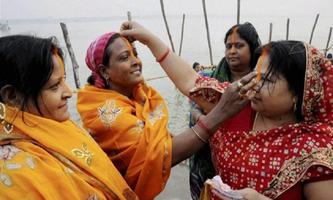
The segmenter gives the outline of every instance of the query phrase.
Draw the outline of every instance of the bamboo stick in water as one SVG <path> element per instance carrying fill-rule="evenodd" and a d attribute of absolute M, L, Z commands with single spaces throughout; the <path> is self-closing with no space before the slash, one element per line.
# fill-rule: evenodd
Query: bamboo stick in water
<path fill-rule="evenodd" d="M 185 16 L 185 14 L 183 14 L 182 23 L 181 35 L 181 39 L 180 44 L 179 51 L 178 55 L 181 56 L 182 46 L 183 42 L 184 30 Z"/>
<path fill-rule="evenodd" d="M 290 20 L 288 17 L 287 21 L 287 25 L 286 34 L 286 40 L 289 40 L 289 30 Z"/>
<path fill-rule="evenodd" d="M 70 56 L 73 68 L 74 77 L 76 86 L 77 89 L 81 88 L 80 87 L 79 73 L 78 72 L 79 66 L 75 57 L 74 51 L 73 51 L 71 43 L 69 37 L 67 27 L 65 23 L 60 23 L 61 28 L 62 30 L 66 45 L 68 51 Z"/>
<path fill-rule="evenodd" d="M 325 50 L 325 57 L 327 54 L 328 49 L 329 51 L 329 46 L 332 32 L 332 27 L 330 27 L 328 39 Z"/>
<path fill-rule="evenodd" d="M 237 3 L 237 24 L 240 24 L 240 0 L 238 0 Z"/>
<path fill-rule="evenodd" d="M 312 29 L 310 38 L 309 43 L 310 45 L 312 42 L 312 40 L 314 32 L 315 29 L 319 18 L 319 14 L 317 14 L 314 24 Z"/>
<path fill-rule="evenodd" d="M 204 15 L 206 28 L 207 33 L 208 47 L 209 47 L 210 61 L 211 65 L 213 65 L 212 51 L 210 39 L 209 27 L 208 22 L 206 10 L 206 7 L 205 0 L 202 0 L 203 6 Z"/>
<path fill-rule="evenodd" d="M 272 37 L 273 25 L 274 24 L 270 23 L 269 34 L 269 38 L 268 42 L 271 42 L 272 41 Z"/>
<path fill-rule="evenodd" d="M 169 39 L 171 44 L 172 50 L 174 53 L 175 51 L 174 45 L 172 39 L 172 38 L 168 25 L 165 13 L 163 0 L 160 0 L 161 8 L 163 17 L 166 27 Z"/>

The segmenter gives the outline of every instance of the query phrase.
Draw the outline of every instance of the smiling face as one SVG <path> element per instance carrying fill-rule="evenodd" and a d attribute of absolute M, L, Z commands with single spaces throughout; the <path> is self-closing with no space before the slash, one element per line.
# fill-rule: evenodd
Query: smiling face
<path fill-rule="evenodd" d="M 251 54 L 249 45 L 248 44 L 245 40 L 241 38 L 237 32 L 233 32 L 233 33 L 229 35 L 226 41 L 225 46 L 226 47 L 225 52 L 225 56 L 230 68 L 233 69 L 237 70 L 238 69 L 243 70 L 239 68 L 245 67 L 246 69 L 250 69 Z"/>
<path fill-rule="evenodd" d="M 69 119 L 70 115 L 67 104 L 67 99 L 71 97 L 72 95 L 71 89 L 70 89 L 65 81 L 64 70 L 64 65 L 62 59 L 57 55 L 52 55 L 53 66 L 54 65 L 52 74 L 47 82 L 43 87 L 37 99 L 38 104 L 40 111 L 36 108 L 32 102 L 29 103 L 28 110 L 30 113 L 41 116 L 58 121 L 64 121 Z"/>
<path fill-rule="evenodd" d="M 269 75 L 269 77 L 266 77 L 267 70 L 269 65 L 269 55 L 264 58 L 260 58 L 264 60 L 261 67 L 262 78 L 255 88 L 257 93 L 254 97 L 250 99 L 252 108 L 256 111 L 267 117 L 276 117 L 286 115 L 293 115 L 293 108 L 295 100 L 295 96 L 290 89 L 287 81 L 281 74 L 277 75 Z"/>
<path fill-rule="evenodd" d="M 143 81 L 141 60 L 137 56 L 136 51 L 125 38 L 120 37 L 114 40 L 114 42 L 107 48 L 111 48 L 111 55 L 108 62 L 108 65 L 103 73 L 107 76 L 110 83 L 110 88 L 119 92 L 123 94 L 131 94 L 134 87 Z"/>

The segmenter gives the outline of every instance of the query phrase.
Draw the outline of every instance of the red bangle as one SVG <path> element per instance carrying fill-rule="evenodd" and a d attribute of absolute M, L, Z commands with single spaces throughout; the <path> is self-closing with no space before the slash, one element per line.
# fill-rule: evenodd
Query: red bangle
<path fill-rule="evenodd" d="M 204 124 L 200 118 L 197 123 L 200 127 L 208 133 L 210 132 L 210 130 L 206 124 L 205 123 Z"/>
<path fill-rule="evenodd" d="M 167 57 L 170 51 L 169 47 L 166 52 L 160 57 L 155 60 L 160 63 L 161 62 Z"/>

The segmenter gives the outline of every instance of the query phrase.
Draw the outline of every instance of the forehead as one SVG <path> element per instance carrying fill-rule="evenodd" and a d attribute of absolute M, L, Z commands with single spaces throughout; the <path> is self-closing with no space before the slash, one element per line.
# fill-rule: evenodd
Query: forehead
<path fill-rule="evenodd" d="M 54 64 L 53 69 L 50 79 L 59 77 L 59 76 L 63 76 L 64 74 L 64 65 L 63 61 L 59 55 L 57 54 L 53 54 L 52 56 L 53 66 Z"/>
<path fill-rule="evenodd" d="M 110 44 L 112 52 L 116 53 L 114 54 L 121 53 L 123 51 L 128 50 L 130 49 L 130 45 L 127 39 L 123 38 L 124 37 L 120 37 L 116 39 L 115 39 L 111 45 Z"/>
<path fill-rule="evenodd" d="M 258 73 L 265 74 L 268 69 L 269 63 L 270 63 L 270 59 L 268 54 L 264 54 L 266 55 L 261 55 L 258 60 L 258 61 L 254 70 L 258 72 Z"/>
<path fill-rule="evenodd" d="M 238 42 L 242 42 L 247 43 L 244 39 L 243 40 L 237 32 L 232 32 L 227 38 L 226 43 L 231 43 L 235 42 L 233 40 L 237 41 Z"/>

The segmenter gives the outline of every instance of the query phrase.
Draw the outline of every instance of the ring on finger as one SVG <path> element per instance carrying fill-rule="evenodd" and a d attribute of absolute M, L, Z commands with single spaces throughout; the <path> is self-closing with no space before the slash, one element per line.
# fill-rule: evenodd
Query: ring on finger
<path fill-rule="evenodd" d="M 244 85 L 239 81 L 237 81 L 237 85 L 238 89 L 242 88 Z"/>
<path fill-rule="evenodd" d="M 246 97 L 246 93 L 243 93 L 239 91 L 238 94 L 240 98 L 244 99 Z"/>
<path fill-rule="evenodd" d="M 238 93 L 241 98 L 245 97 L 247 93 L 247 91 L 242 90 L 241 89 Z"/>
<path fill-rule="evenodd" d="M 246 93 L 242 93 L 240 92 L 238 93 L 240 97 L 241 99 L 242 97 L 242 99 L 246 97 L 247 96 Z"/>

